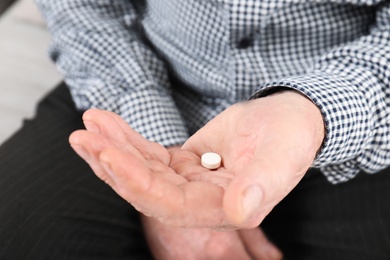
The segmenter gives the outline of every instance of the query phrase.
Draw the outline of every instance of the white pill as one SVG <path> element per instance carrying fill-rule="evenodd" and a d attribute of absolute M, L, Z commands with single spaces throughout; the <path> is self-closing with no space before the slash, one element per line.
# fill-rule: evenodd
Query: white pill
<path fill-rule="evenodd" d="M 202 166 L 208 169 L 217 169 L 221 164 L 221 156 L 215 153 L 211 152 L 206 152 L 208 153 L 203 154 L 201 158 L 201 162 Z"/>

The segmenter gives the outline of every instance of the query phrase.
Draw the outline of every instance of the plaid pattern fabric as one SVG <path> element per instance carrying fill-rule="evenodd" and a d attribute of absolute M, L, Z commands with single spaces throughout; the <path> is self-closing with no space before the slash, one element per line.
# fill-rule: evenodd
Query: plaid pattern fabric
<path fill-rule="evenodd" d="M 282 86 L 298 90 L 315 102 L 321 110 L 326 124 L 326 141 L 312 167 L 319 167 L 332 183 L 347 181 L 352 178 L 361 170 L 374 173 L 390 164 L 390 69 L 390 1 L 368 0 L 312 0 L 308 1 L 288 0 L 184 0 L 113 1 L 107 0 L 36 0 L 53 34 L 53 40 L 50 50 L 51 56 L 70 88 L 77 107 L 82 110 L 94 107 L 113 111 L 119 114 L 135 129 L 148 138 L 167 146 L 181 144 L 198 129 L 228 106 L 246 99 L 261 97 L 268 89 Z M 168 76 L 170 70 L 182 84 L 172 83 Z"/>

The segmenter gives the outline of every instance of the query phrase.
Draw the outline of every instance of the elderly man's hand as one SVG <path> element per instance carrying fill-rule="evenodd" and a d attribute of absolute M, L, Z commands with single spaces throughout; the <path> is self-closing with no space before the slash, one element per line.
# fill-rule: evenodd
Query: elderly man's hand
<path fill-rule="evenodd" d="M 182 147 L 171 152 L 156 143 L 148 141 L 134 131 L 122 120 L 117 116 L 108 112 L 93 110 L 85 112 L 84 119 L 88 131 L 77 131 L 71 135 L 70 142 L 74 148 L 91 166 L 96 174 L 109 185 L 123 198 L 144 214 L 158 219 L 164 224 L 186 227 L 206 227 L 222 230 L 242 228 L 252 228 L 258 226 L 275 205 L 287 195 L 301 179 L 312 163 L 317 151 L 321 145 L 324 134 L 324 127 L 321 114 L 316 106 L 305 97 L 293 91 L 284 91 L 260 99 L 239 103 L 227 109 L 191 137 Z M 211 151 L 222 155 L 223 165 L 216 170 L 209 170 L 202 167 L 200 163 L 201 154 Z"/>
<path fill-rule="evenodd" d="M 199 166 L 199 158 L 195 155 L 176 147 L 171 148 L 167 150 L 156 144 L 145 140 L 137 133 L 130 129 L 124 121 L 115 114 L 104 111 L 91 110 L 84 114 L 84 120 L 87 131 L 81 130 L 73 134 L 70 138 L 71 145 L 89 164 L 97 175 L 111 186 L 115 185 L 110 175 L 110 170 L 106 171 L 107 166 L 100 161 L 99 155 L 104 150 L 110 149 L 119 150 L 136 156 L 152 169 L 153 174 L 161 174 L 174 182 L 183 183 L 189 181 L 177 175 L 168 165 L 181 173 L 185 177 L 190 172 L 205 172 L 204 168 Z M 227 258 L 242 259 L 281 259 L 282 254 L 266 237 L 258 227 L 251 229 L 221 232 L 206 228 L 184 228 L 168 226 L 152 217 L 142 216 L 145 233 L 152 253 L 158 259 L 223 259 Z"/>

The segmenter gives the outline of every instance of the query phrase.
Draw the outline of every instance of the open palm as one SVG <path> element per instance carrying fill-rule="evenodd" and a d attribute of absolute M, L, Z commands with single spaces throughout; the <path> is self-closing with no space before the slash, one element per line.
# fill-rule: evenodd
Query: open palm
<path fill-rule="evenodd" d="M 284 198 L 296 185 L 310 166 L 322 142 L 324 131 L 321 114 L 312 102 L 297 93 L 289 91 L 267 97 L 237 104 L 227 109 L 196 133 L 179 149 L 168 150 L 156 143 L 150 142 L 134 131 L 119 117 L 111 113 L 94 110 L 87 112 L 84 116 L 87 128 L 92 129 L 98 125 L 99 131 L 79 131 L 70 136 L 70 141 L 81 156 L 80 147 L 87 151 L 85 158 L 100 178 L 105 181 L 120 195 L 145 215 L 152 216 L 169 225 L 192 227 L 209 227 L 219 229 L 249 228 L 256 227 L 280 200 Z M 223 157 L 223 165 L 216 171 L 207 170 L 200 165 L 200 155 L 210 151 L 218 153 Z M 94 127 L 87 126 L 94 123 Z"/>
<path fill-rule="evenodd" d="M 97 175 L 116 190 L 123 197 L 127 199 L 140 211 L 152 216 L 159 217 L 161 221 L 177 225 L 174 221 L 179 217 L 171 218 L 160 217 L 161 208 L 151 212 L 152 207 L 148 207 L 148 202 L 135 200 L 127 196 L 148 191 L 153 194 L 146 199 L 154 205 L 158 202 L 163 201 L 162 207 L 170 203 L 177 206 L 177 196 L 172 196 L 171 190 L 172 186 L 182 187 L 187 192 L 191 192 L 188 188 L 191 182 L 195 192 L 203 191 L 204 187 L 221 197 L 233 176 L 227 171 L 221 168 L 216 171 L 211 171 L 200 166 L 200 158 L 196 153 L 178 148 L 173 148 L 168 150 L 157 144 L 146 140 L 130 128 L 121 118 L 110 112 L 95 110 L 90 110 L 84 114 L 84 120 L 87 130 L 81 130 L 74 133 L 70 138 L 71 143 L 76 152 L 87 161 Z M 143 217 L 145 232 L 154 255 L 160 259 L 219 259 L 227 257 L 233 257 L 239 259 L 281 259 L 281 254 L 267 239 L 259 228 L 226 232 L 218 232 L 208 229 L 184 229 L 167 226 L 152 218 Z M 119 179 L 106 164 L 101 162 L 101 156 L 118 159 L 115 169 L 119 174 L 124 174 Z M 198 216 L 187 217 L 194 213 L 186 211 L 182 215 L 190 226 L 199 226 L 196 223 Z M 223 216 L 222 210 L 218 209 L 217 215 L 209 214 L 212 219 L 219 214 Z M 221 208 L 221 201 L 215 205 Z M 168 211 L 174 209 L 168 207 Z M 184 224 L 180 221 L 180 225 Z"/>

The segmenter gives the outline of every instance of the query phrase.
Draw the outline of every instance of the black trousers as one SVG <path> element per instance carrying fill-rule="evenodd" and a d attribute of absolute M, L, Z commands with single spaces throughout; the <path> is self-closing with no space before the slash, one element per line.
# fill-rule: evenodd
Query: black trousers
<path fill-rule="evenodd" d="M 68 136 L 72 131 L 82 128 L 81 113 L 77 112 L 65 85 L 61 84 L 39 103 L 36 118 L 25 122 L 23 128 L 19 131 L 0 148 L 0 259 L 24 260 L 53 259 L 151 259 L 144 237 L 137 212 L 94 175 L 88 166 L 73 152 L 68 144 Z M 347 183 L 333 186 L 327 182 L 319 171 L 310 170 L 301 182 L 271 213 L 261 225 L 269 237 L 285 253 L 285 259 L 390 259 L 390 168 L 372 176 L 364 173 Z"/>

